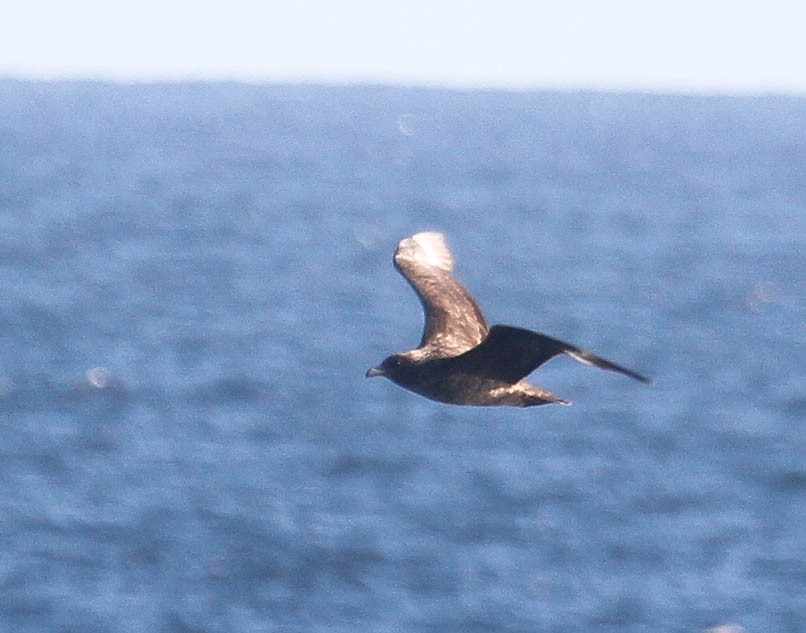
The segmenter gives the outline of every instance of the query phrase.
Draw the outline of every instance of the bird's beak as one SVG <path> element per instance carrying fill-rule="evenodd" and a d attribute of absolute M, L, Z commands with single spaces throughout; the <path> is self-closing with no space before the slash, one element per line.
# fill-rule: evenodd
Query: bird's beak
<path fill-rule="evenodd" d="M 383 376 L 384 374 L 383 370 L 379 367 L 375 367 L 368 370 L 365 375 L 366 379 L 367 378 L 379 376 Z"/>

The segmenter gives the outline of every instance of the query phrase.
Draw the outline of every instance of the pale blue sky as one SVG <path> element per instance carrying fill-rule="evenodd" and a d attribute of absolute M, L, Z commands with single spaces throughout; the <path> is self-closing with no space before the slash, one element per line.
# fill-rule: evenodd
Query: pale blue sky
<path fill-rule="evenodd" d="M 560 88 L 750 93 L 787 92 L 806 94 L 806 1 L 679 0 L 666 2 L 626 0 L 571 0 L 540 2 L 505 0 L 335 0 L 221 1 L 149 0 L 118 2 L 111 0 L 22 0 L 3 2 L 0 14 L 0 76 L 31 78 L 83 78 L 125 80 L 231 79 L 264 82 L 388 83 L 469 87 Z"/>

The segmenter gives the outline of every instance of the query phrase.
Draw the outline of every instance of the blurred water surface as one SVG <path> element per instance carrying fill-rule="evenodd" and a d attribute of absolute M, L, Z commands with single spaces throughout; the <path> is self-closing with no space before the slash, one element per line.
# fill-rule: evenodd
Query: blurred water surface
<path fill-rule="evenodd" d="M 568 93 L 476 93 L 388 88 L 265 87 L 230 84 L 120 85 L 2 81 L 0 85 L 0 533 L 0 629 L 11 631 L 289 631 L 702 631 L 719 625 L 752 633 L 806 631 L 805 451 L 806 447 L 806 100 L 795 98 L 720 98 Z M 472 290 L 491 321 L 527 326 L 576 343 L 655 377 L 653 388 L 565 360 L 555 360 L 533 378 L 576 405 L 522 410 L 458 408 L 428 402 L 381 380 L 364 381 L 365 369 L 420 340 L 421 314 L 415 297 L 390 264 L 396 240 L 422 228 L 443 230 L 456 253 L 458 275 Z"/>

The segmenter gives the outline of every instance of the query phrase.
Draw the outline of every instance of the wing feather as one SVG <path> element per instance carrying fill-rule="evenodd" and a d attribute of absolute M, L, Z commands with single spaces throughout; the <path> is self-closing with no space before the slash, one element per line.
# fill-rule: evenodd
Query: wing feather
<path fill-rule="evenodd" d="M 468 291 L 452 276 L 453 258 L 443 235 L 435 232 L 422 232 L 399 241 L 394 257 L 394 265 L 415 291 L 423 307 L 425 322 L 419 349 L 427 349 L 430 355 L 446 357 L 458 355 L 478 345 L 487 336 L 488 328 L 480 309 Z"/>
<path fill-rule="evenodd" d="M 457 370 L 514 384 L 552 358 L 563 353 L 580 362 L 607 370 L 621 373 L 645 383 L 651 383 L 649 379 L 638 373 L 589 352 L 557 339 L 533 331 L 509 326 L 495 325 L 481 344 L 456 358 L 454 366 Z"/>

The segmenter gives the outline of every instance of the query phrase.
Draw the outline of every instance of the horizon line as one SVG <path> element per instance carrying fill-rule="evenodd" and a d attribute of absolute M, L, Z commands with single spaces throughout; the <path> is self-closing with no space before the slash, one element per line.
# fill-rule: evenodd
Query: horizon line
<path fill-rule="evenodd" d="M 151 75 L 114 75 L 99 73 L 52 74 L 7 72 L 0 70 L 0 81 L 36 84 L 59 83 L 120 85 L 125 86 L 148 85 L 234 84 L 248 86 L 359 88 L 384 88 L 417 89 L 454 92 L 547 93 L 569 93 L 620 94 L 717 97 L 783 97 L 806 98 L 806 89 L 786 88 L 779 86 L 751 87 L 701 85 L 693 86 L 671 83 L 573 82 L 536 81 L 532 82 L 445 80 L 413 79 L 343 78 L 322 78 L 260 77 L 216 74 L 195 76 L 179 74 Z"/>

